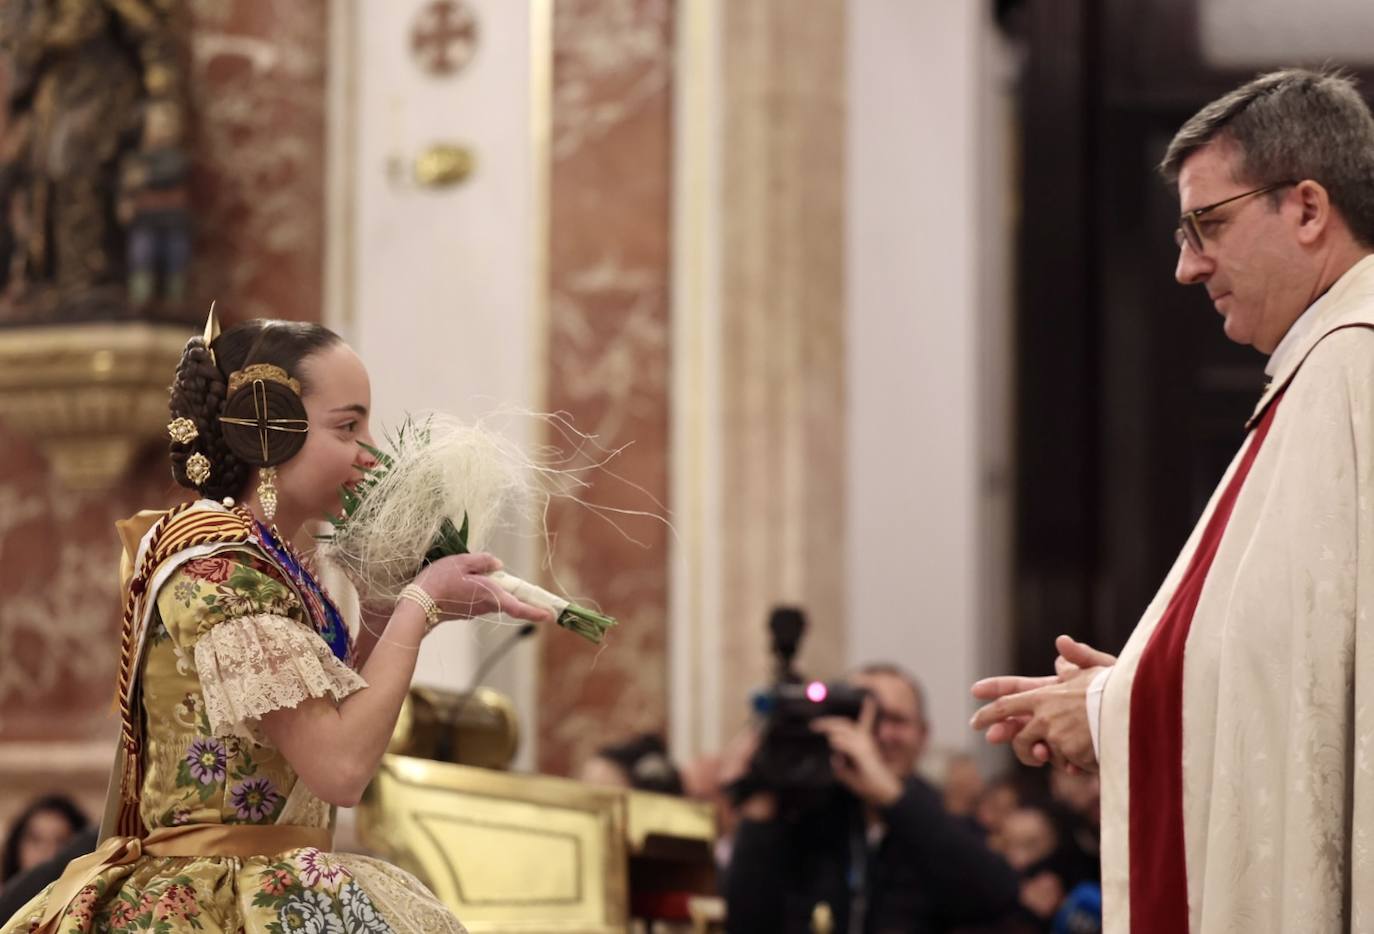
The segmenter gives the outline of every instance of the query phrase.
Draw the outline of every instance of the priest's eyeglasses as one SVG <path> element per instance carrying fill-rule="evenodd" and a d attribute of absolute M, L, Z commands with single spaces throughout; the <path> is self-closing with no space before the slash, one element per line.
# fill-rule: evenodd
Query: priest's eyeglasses
<path fill-rule="evenodd" d="M 1179 224 L 1174 233 L 1174 240 L 1180 251 L 1186 243 L 1196 254 L 1201 255 L 1204 249 L 1204 239 L 1200 218 L 1211 211 L 1236 201 L 1253 196 L 1268 193 L 1287 186 L 1296 185 L 1297 181 L 1283 181 L 1241 193 L 1211 204 L 1180 214 Z"/>

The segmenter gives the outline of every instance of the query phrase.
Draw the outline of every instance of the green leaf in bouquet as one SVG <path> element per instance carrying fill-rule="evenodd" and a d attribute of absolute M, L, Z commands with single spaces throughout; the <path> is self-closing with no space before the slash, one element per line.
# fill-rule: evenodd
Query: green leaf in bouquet
<path fill-rule="evenodd" d="M 369 453 L 377 462 L 375 466 L 359 468 L 365 474 L 361 482 L 352 487 L 340 486 L 339 493 L 342 507 L 340 516 L 331 516 L 329 520 L 334 529 L 342 529 L 357 512 L 367 495 L 380 481 L 395 464 L 393 457 L 384 451 L 364 442 L 358 441 L 359 446 Z"/>
<path fill-rule="evenodd" d="M 367 468 L 363 468 L 365 472 L 371 473 L 376 472 L 380 469 L 389 469 L 394 467 L 395 462 L 393 457 L 384 451 L 376 447 L 365 442 L 359 441 L 358 444 L 378 461 L 379 467 Z M 399 452 L 399 445 L 394 446 Z"/>
<path fill-rule="evenodd" d="M 575 604 L 571 604 L 561 613 L 556 621 L 559 626 L 572 632 L 595 644 L 602 643 L 606 631 L 618 624 L 617 620 Z"/>
<path fill-rule="evenodd" d="M 450 519 L 445 518 L 436 537 L 435 541 L 425 556 L 424 563 L 427 564 L 447 556 L 459 554 L 465 554 L 469 552 L 467 541 L 469 530 L 468 517 L 465 512 L 461 528 L 455 528 Z"/>

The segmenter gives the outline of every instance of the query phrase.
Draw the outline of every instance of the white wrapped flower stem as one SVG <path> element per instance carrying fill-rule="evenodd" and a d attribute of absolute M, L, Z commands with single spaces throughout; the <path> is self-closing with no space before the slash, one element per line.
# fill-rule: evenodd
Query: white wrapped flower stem
<path fill-rule="evenodd" d="M 523 580 L 502 570 L 498 570 L 488 575 L 493 582 L 524 603 L 552 611 L 559 626 L 581 635 L 594 643 L 601 643 L 605 631 L 616 624 L 616 620 L 583 608 L 543 588 Z"/>

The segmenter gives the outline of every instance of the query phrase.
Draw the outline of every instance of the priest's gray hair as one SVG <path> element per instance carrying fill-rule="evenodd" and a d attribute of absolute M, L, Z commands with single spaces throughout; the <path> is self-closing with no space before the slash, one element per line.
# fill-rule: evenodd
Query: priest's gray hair
<path fill-rule="evenodd" d="M 1174 185 L 1187 158 L 1216 139 L 1235 144 L 1241 156 L 1238 183 L 1259 186 L 1286 181 L 1311 179 L 1321 184 L 1359 243 L 1374 248 L 1374 118 L 1351 78 L 1340 71 L 1291 68 L 1264 74 L 1205 106 L 1177 131 L 1158 169 L 1167 181 Z M 1270 194 L 1271 204 L 1276 205 L 1283 192 Z"/>

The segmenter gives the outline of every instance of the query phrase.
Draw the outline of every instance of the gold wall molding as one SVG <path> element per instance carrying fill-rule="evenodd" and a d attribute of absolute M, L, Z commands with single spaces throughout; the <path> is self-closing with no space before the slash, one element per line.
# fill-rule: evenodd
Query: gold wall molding
<path fill-rule="evenodd" d="M 56 475 L 71 490 L 102 490 L 115 486 L 143 447 L 166 437 L 168 383 L 191 332 L 187 327 L 146 324 L 93 324 L 0 329 L 0 421 L 41 448 Z"/>

